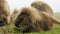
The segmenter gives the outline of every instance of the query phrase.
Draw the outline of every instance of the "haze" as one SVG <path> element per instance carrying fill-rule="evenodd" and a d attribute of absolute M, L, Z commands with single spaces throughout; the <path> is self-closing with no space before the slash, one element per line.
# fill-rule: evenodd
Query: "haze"
<path fill-rule="evenodd" d="M 8 2 L 11 12 L 16 8 L 18 9 L 22 9 L 21 8 L 26 6 L 26 7 L 30 6 L 32 2 L 37 1 L 39 1 L 39 0 L 8 0 L 6 1 Z M 53 11 L 56 12 L 60 12 L 60 3 L 59 5 L 60 1 L 60 0 L 40 0 L 41 1 L 43 1 L 49 4 Z"/>

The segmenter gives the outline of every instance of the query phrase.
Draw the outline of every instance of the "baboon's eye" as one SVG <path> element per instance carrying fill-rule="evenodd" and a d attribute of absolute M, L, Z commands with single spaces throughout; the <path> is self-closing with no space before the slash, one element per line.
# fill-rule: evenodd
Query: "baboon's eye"
<path fill-rule="evenodd" d="M 3 18 L 4 21 L 6 21 L 6 18 Z"/>

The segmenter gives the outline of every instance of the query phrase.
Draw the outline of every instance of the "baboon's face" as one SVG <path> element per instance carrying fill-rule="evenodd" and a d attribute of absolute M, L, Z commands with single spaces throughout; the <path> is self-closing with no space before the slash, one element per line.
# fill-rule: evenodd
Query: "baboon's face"
<path fill-rule="evenodd" d="M 21 27 L 26 26 L 30 23 L 30 20 L 28 16 L 29 16 L 29 13 L 25 12 L 21 12 L 21 14 L 19 14 L 15 22 L 15 26 L 18 27 L 20 27 L 23 26 Z"/>
<path fill-rule="evenodd" d="M 0 15 L 0 26 L 3 26 L 7 24 L 7 17 L 4 15 Z"/>
<path fill-rule="evenodd" d="M 5 0 L 0 0 L 0 26 L 2 26 L 8 23 L 8 16 L 9 14 L 10 16 L 9 11 L 8 5 Z"/>

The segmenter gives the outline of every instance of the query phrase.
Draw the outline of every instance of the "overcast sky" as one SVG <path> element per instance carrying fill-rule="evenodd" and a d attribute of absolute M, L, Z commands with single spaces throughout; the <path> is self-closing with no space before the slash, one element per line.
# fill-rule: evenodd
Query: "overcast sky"
<path fill-rule="evenodd" d="M 26 6 L 26 7 L 31 5 L 32 1 L 33 2 L 38 0 L 7 0 L 8 3 L 11 11 L 15 9 L 14 8 L 20 9 L 21 8 Z M 49 4 L 51 8 L 52 8 L 54 12 L 60 12 L 60 0 L 40 0 L 43 1 Z"/>

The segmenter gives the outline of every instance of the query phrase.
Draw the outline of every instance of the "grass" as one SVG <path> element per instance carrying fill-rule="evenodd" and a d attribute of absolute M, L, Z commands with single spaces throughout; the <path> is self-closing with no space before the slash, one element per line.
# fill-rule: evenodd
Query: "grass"
<path fill-rule="evenodd" d="M 15 27 L 13 23 L 11 21 L 11 24 L 1 27 L 0 28 L 0 34 L 23 34 L 21 32 L 14 30 L 14 26 Z M 56 24 L 55 24 L 53 29 L 48 31 L 42 32 L 37 32 L 25 33 L 26 34 L 60 34 L 60 25 Z M 55 18 L 60 19 L 60 17 L 58 13 L 54 15 L 57 17 Z"/>

